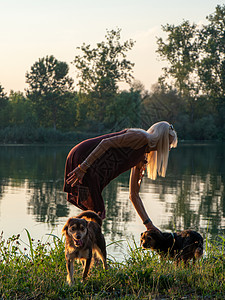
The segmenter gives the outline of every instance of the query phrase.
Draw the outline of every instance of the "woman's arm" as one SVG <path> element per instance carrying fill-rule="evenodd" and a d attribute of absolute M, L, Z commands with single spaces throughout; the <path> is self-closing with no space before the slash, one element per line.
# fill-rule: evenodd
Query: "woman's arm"
<path fill-rule="evenodd" d="M 67 183 L 72 185 L 70 186 L 73 186 L 78 180 L 81 184 L 84 176 L 87 170 L 94 162 L 97 159 L 103 154 L 110 148 L 118 148 L 129 147 L 133 149 L 138 149 L 148 143 L 147 137 L 145 131 L 141 130 L 129 131 L 129 130 L 123 134 L 108 138 L 102 140 L 98 145 L 81 164 L 70 173 L 68 175 Z"/>
<path fill-rule="evenodd" d="M 142 220 L 147 229 L 147 230 L 154 229 L 158 230 L 153 224 L 148 215 L 145 209 L 142 201 L 139 195 L 141 180 L 143 176 L 144 168 L 144 162 L 140 162 L 139 164 L 131 169 L 130 180 L 129 187 L 130 199 L 134 206 L 138 214 Z"/>
<path fill-rule="evenodd" d="M 120 135 L 115 136 L 108 138 L 102 140 L 98 145 L 90 154 L 85 160 L 85 161 L 89 166 L 93 164 L 93 162 L 103 154 L 110 148 L 118 148 L 129 147 L 133 149 L 138 149 L 148 143 L 147 136 L 146 138 L 146 133 L 142 130 L 138 130 L 134 132 L 128 130 L 128 131 Z M 82 163 L 81 166 L 83 166 Z"/>

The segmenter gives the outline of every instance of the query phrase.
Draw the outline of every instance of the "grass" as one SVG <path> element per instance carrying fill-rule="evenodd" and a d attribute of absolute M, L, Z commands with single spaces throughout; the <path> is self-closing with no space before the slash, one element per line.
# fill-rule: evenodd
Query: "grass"
<path fill-rule="evenodd" d="M 38 128 L 30 126 L 31 127 L 25 126 L 11 126 L 13 127 L 0 128 L 0 140 L 2 144 L 6 144 L 11 143 L 15 144 L 38 143 L 47 143 L 45 144 L 54 143 L 60 143 L 69 142 L 73 143 L 77 140 L 82 140 L 89 137 L 97 135 L 95 133 L 77 132 L 64 132 L 59 130 L 55 130 L 52 128 L 44 128 L 42 127 Z"/>
<path fill-rule="evenodd" d="M 225 268 L 224 245 L 225 241 L 221 236 L 218 241 L 206 241 L 207 254 L 196 265 L 190 264 L 187 268 L 182 265 L 177 266 L 173 263 L 165 259 L 160 261 L 157 255 L 149 251 L 140 249 L 135 243 L 132 246 L 128 243 L 129 253 L 128 257 L 124 262 L 109 261 L 109 269 L 104 271 L 101 265 L 95 266 L 92 269 L 89 277 L 84 284 L 81 281 L 81 265 L 76 263 L 74 276 L 75 280 L 75 286 L 69 287 L 66 282 L 66 269 L 64 255 L 64 241 L 53 235 L 48 235 L 47 242 L 38 241 L 34 241 L 27 230 L 28 243 L 24 245 L 18 234 L 4 241 L 2 233 L 0 240 L 0 299 L 104 299 L 220 299 L 224 299 L 225 285 L 224 266 Z"/>

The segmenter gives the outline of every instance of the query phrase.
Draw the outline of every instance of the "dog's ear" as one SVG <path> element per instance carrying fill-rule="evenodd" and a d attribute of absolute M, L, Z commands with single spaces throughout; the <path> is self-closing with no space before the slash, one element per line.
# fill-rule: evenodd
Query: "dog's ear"
<path fill-rule="evenodd" d="M 62 230 L 62 234 L 64 235 L 68 232 L 68 228 L 69 222 L 70 219 L 68 219 L 64 226 Z"/>
<path fill-rule="evenodd" d="M 62 230 L 62 234 L 65 235 L 67 233 L 68 229 L 68 225 L 65 224 Z"/>
<path fill-rule="evenodd" d="M 82 219 L 83 223 L 83 226 L 84 224 L 86 228 L 87 228 L 89 224 L 88 220 L 84 219 Z"/>

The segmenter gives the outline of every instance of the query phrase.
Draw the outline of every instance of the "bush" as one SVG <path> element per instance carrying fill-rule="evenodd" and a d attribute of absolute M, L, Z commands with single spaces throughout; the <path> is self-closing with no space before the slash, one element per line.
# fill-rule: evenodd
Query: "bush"
<path fill-rule="evenodd" d="M 211 140 L 216 138 L 217 136 L 217 129 L 214 120 L 213 116 L 209 115 L 210 116 L 206 116 L 198 120 L 194 123 L 194 128 L 193 135 L 194 139 L 199 140 Z"/>
<path fill-rule="evenodd" d="M 90 133 L 70 132 L 63 132 L 49 128 L 39 128 L 20 126 L 15 126 L 13 127 L 8 127 L 0 130 L 0 139 L 1 143 L 25 144 L 26 143 L 54 143 L 69 142 L 73 142 L 82 139 L 88 138 L 95 135 Z"/>

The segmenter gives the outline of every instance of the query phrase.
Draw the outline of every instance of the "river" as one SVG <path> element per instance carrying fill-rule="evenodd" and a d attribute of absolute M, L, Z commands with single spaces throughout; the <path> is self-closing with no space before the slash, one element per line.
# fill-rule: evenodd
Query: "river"
<path fill-rule="evenodd" d="M 180 142 L 177 148 L 171 150 L 166 177 L 152 181 L 145 176 L 142 181 L 140 194 L 146 208 L 155 225 L 163 231 L 173 231 L 191 228 L 200 232 L 206 238 L 215 239 L 225 235 L 225 144 L 219 143 L 196 143 Z M 26 228 L 35 240 L 45 240 L 51 233 L 60 237 L 62 228 L 68 217 L 75 215 L 81 211 L 66 201 L 66 195 L 63 191 L 64 164 L 68 153 L 73 145 L 0 145 L 0 229 L 3 233 L 3 237 L 7 238 L 15 234 L 20 234 L 25 246 L 27 242 Z M 126 172 L 110 183 L 105 189 L 103 193 L 106 209 L 106 218 L 103 223 L 103 231 L 108 246 L 107 250 L 110 258 L 121 261 L 128 252 L 128 245 L 139 245 L 140 234 L 145 228 L 132 205 L 129 199 L 129 172 Z"/>

